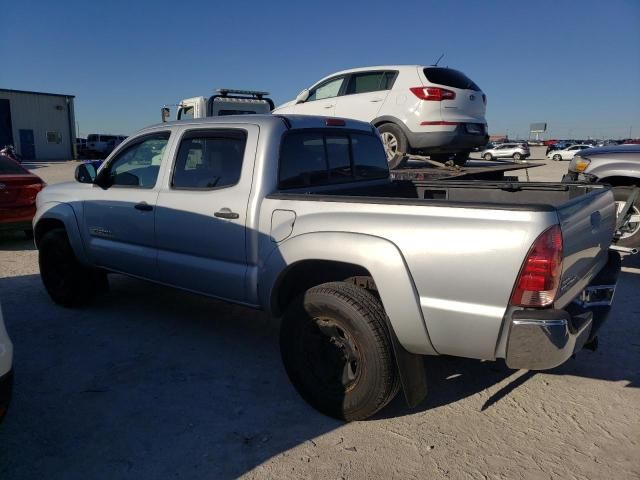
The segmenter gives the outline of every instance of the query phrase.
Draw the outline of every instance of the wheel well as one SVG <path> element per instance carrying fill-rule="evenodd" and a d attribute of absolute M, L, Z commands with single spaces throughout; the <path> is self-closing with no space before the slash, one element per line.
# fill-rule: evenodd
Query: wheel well
<path fill-rule="evenodd" d="M 66 228 L 63 222 L 59 220 L 55 219 L 49 219 L 45 218 L 38 222 L 35 228 L 34 235 L 36 246 L 38 246 L 41 240 L 46 233 L 54 229 L 59 228 Z"/>
<path fill-rule="evenodd" d="M 602 178 L 597 181 L 600 183 L 604 183 L 609 184 L 612 186 L 631 186 L 640 185 L 640 179 L 636 178 L 619 176 L 608 177 Z"/>
<path fill-rule="evenodd" d="M 334 281 L 348 281 L 355 284 L 375 291 L 375 284 L 371 275 L 367 269 L 358 265 L 335 261 L 315 260 L 305 260 L 289 266 L 280 276 L 274 287 L 272 295 L 272 309 L 275 315 L 280 316 L 292 299 L 316 285 Z"/>

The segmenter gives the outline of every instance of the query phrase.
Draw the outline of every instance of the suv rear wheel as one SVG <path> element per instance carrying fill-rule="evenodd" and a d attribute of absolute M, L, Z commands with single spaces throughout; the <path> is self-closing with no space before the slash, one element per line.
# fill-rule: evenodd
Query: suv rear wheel
<path fill-rule="evenodd" d="M 513 154 L 513 159 L 516 161 L 520 161 L 522 159 L 522 155 L 518 152 L 517 152 Z"/>
<path fill-rule="evenodd" d="M 455 154 L 453 160 L 455 165 L 461 166 L 465 165 L 471 152 L 467 151 L 462 151 L 464 152 L 459 152 Z"/>
<path fill-rule="evenodd" d="M 316 409 L 327 415 L 348 421 L 366 419 L 387 405 L 397 393 L 400 387 L 384 310 L 377 298 L 365 289 L 343 282 L 331 282 L 314 287 L 296 299 L 287 309 L 282 321 L 280 335 L 280 348 L 284 365 L 291 382 L 303 398 Z"/>
<path fill-rule="evenodd" d="M 395 155 L 398 153 L 409 153 L 408 151 L 409 147 L 407 138 L 399 127 L 391 123 L 385 123 L 378 128 L 383 144 L 386 156 L 389 163 L 389 168 L 393 169 L 398 167 L 402 158 Z"/>

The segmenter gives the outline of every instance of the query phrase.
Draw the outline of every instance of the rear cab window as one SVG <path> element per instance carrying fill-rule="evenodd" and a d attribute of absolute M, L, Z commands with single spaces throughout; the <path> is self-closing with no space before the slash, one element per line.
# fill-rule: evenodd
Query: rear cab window
<path fill-rule="evenodd" d="M 461 89 L 466 89 L 476 91 L 480 91 L 480 88 L 462 72 L 453 69 L 440 67 L 427 67 L 423 69 L 423 71 L 426 78 L 430 83 Z"/>
<path fill-rule="evenodd" d="M 381 141 L 373 133 L 328 129 L 304 129 L 291 131 L 283 137 L 280 154 L 279 175 L 279 189 L 287 189 L 338 184 L 349 182 L 388 178 L 389 174 L 387 161 Z"/>

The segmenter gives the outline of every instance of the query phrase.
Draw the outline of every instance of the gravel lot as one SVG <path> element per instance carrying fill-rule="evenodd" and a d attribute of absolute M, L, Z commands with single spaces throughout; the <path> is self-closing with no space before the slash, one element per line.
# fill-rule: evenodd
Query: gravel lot
<path fill-rule="evenodd" d="M 7 326 L 14 341 L 16 383 L 13 404 L 0 431 L 0 477 L 4 479 L 72 479 L 249 478 L 408 479 L 439 478 L 466 479 L 640 479 L 640 353 L 640 258 L 626 258 L 613 311 L 601 334 L 598 352 L 582 352 L 559 368 L 542 373 L 508 370 L 502 362 L 484 362 L 444 357 L 426 358 L 430 395 L 416 410 L 406 409 L 400 396 L 371 421 L 343 424 L 315 412 L 300 399 L 289 382 L 279 360 L 277 326 L 262 313 L 115 275 L 111 277 L 111 291 L 89 307 L 72 311 L 52 304 L 38 277 L 37 252 L 20 234 L 0 236 L 0 296 Z M 31 165 L 49 183 L 72 179 L 75 162 Z M 568 164 L 533 160 L 530 179 L 559 181 Z M 533 158 L 543 158 L 537 148 Z"/>

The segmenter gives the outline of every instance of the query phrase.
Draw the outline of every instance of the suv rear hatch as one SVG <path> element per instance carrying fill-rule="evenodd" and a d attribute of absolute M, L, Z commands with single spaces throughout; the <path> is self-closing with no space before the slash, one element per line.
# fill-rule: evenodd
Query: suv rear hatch
<path fill-rule="evenodd" d="M 486 96 L 474 82 L 463 73 L 457 70 L 440 67 L 426 67 L 422 69 L 423 77 L 423 81 L 427 87 L 432 85 L 446 89 L 455 94 L 455 98 L 451 99 L 448 98 L 440 102 L 442 120 L 453 122 L 482 124 L 484 130 L 486 106 Z M 486 133 L 486 132 L 473 132 L 468 133 Z"/>

